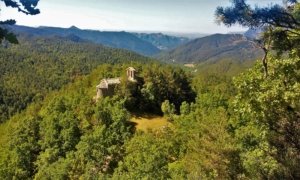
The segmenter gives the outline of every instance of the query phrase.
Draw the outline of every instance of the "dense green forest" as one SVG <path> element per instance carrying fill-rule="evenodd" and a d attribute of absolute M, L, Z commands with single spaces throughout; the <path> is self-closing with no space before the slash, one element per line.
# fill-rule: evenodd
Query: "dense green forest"
<path fill-rule="evenodd" d="M 192 102 L 194 94 L 191 88 L 187 73 L 179 68 L 149 62 L 146 66 L 138 62 L 133 62 L 129 64 L 101 65 L 88 76 L 78 78 L 74 83 L 66 86 L 61 90 L 50 93 L 43 101 L 39 101 L 32 104 L 28 107 L 26 111 L 16 115 L 6 123 L 2 124 L 2 146 L 1 177 L 11 178 L 15 176 L 21 179 L 31 177 L 50 177 L 56 174 L 58 178 L 71 177 L 68 173 L 74 170 L 74 178 L 79 176 L 86 177 L 97 175 L 112 175 L 119 161 L 123 159 L 124 155 L 124 145 L 135 133 L 134 124 L 129 122 L 130 114 L 141 112 L 161 113 L 160 106 L 163 100 L 168 99 L 173 103 L 178 111 L 183 101 Z M 125 84 L 118 89 L 115 97 L 103 99 L 97 103 L 92 99 L 95 95 L 95 86 L 99 83 L 99 79 L 111 76 L 123 76 L 125 70 L 129 65 L 133 65 L 139 69 L 139 75 L 142 79 L 142 84 L 138 83 L 134 85 Z M 74 167 L 73 161 L 79 162 L 78 167 Z M 90 174 L 90 168 L 96 168 L 94 173 Z M 63 166 L 68 169 L 62 169 L 56 165 Z M 52 171 L 57 168 L 62 172 Z M 179 95 L 183 99 L 177 98 Z M 139 105 L 144 103 L 144 107 Z M 12 157 L 15 161 L 10 161 Z M 81 145 L 83 149 L 79 149 Z M 160 80 L 163 82 L 156 82 Z"/>
<path fill-rule="evenodd" d="M 58 37 L 46 38 L 37 38 L 25 36 L 20 36 L 19 39 L 20 43 L 17 45 L 10 45 L 7 47 L 0 47 L 0 122 L 3 122 L 16 113 L 22 111 L 29 103 L 43 98 L 50 91 L 59 89 L 64 85 L 75 80 L 76 78 L 89 73 L 100 64 L 107 63 L 114 63 L 136 61 L 144 61 L 151 60 L 130 52 L 106 47 L 86 42 L 82 42 L 78 43 L 71 40 Z"/>
<path fill-rule="evenodd" d="M 262 39 L 256 42 L 262 49 L 265 56 L 253 64 L 247 64 L 230 60 L 223 60 L 213 63 L 202 63 L 190 68 L 165 64 L 125 51 L 112 49 L 84 42 L 76 42 L 58 37 L 46 38 L 18 37 L 20 44 L 1 48 L 0 100 L 2 121 L 0 125 L 0 179 L 300 179 L 300 84 L 299 17 L 300 5 L 295 1 L 286 1 L 290 5 L 285 7 L 274 5 L 267 8 L 252 8 L 243 1 L 233 1 L 232 7 L 219 7 L 215 14 L 223 24 L 230 26 L 237 23 L 247 27 L 266 26 Z M 134 115 L 143 113 L 147 115 L 152 114 L 164 116 L 171 124 L 156 130 L 140 131 L 131 120 Z M 122 83 L 114 88 L 114 96 L 102 98 L 96 101 L 96 86 L 102 78 L 120 77 Z M 127 81 L 125 69 L 130 66 L 134 67 L 138 72 L 136 82 Z"/>
<path fill-rule="evenodd" d="M 296 155 L 299 151 L 299 98 L 300 60 L 297 56 L 284 59 L 269 56 L 269 75 L 265 79 L 263 66 L 259 61 L 249 70 L 244 69 L 247 65 L 225 60 L 215 64 L 201 64 L 195 67 L 198 71 L 158 63 L 127 52 L 120 51 L 122 58 L 128 61 L 118 62 L 118 51 L 106 49 L 102 52 L 112 52 L 107 61 L 98 61 L 95 57 L 94 67 L 87 68 L 87 63 L 80 64 L 80 60 L 62 67 L 66 69 L 76 66 L 82 68 L 77 74 L 61 71 L 60 77 L 66 81 L 59 81 L 55 76 L 59 72 L 59 68 L 52 59 L 48 58 L 40 62 L 38 58 L 32 66 L 26 66 L 26 62 L 23 58 L 27 51 L 18 49 L 22 53 L 14 54 L 14 58 L 25 63 L 20 68 L 17 62 L 12 68 L 18 69 L 7 76 L 19 82 L 17 78 L 27 79 L 26 84 L 16 83 L 21 89 L 35 90 L 38 82 L 47 82 L 34 92 L 42 94 L 40 98 L 32 99 L 26 103 L 26 110 L 18 112 L 0 126 L 1 139 L 0 158 L 0 179 L 98 179 L 193 179 L 197 178 L 210 179 L 220 179 L 272 178 L 277 179 L 299 177 L 299 159 Z M 127 66 L 132 66 L 139 70 L 137 84 L 125 83 L 117 88 L 115 97 L 94 101 L 95 87 L 103 77 L 124 77 Z M 147 113 L 164 114 L 172 125 L 152 132 L 142 132 L 135 129 L 135 124 L 130 121 L 132 115 L 142 112 Z M 30 76 L 35 63 L 45 71 L 49 70 L 49 74 L 43 73 L 39 76 Z M 51 41 L 46 43 L 42 38 L 43 47 L 51 47 Z M 1 50 L 8 54 L 17 46 Z M 71 44 L 78 48 L 83 46 L 69 41 L 68 51 Z M 114 56 L 116 61 L 109 62 Z M 27 57 L 34 57 L 30 52 Z M 44 54 L 51 54 L 52 50 Z M 71 53 L 64 49 L 64 53 Z"/>
<path fill-rule="evenodd" d="M 1 156 L 0 175 L 2 179 L 32 179 L 79 179 L 103 179 L 107 178 L 118 179 L 193 179 L 197 178 L 210 179 L 219 178 L 223 179 L 250 178 L 285 178 L 298 176 L 299 160 L 292 155 L 298 152 L 296 144 L 299 140 L 299 127 L 289 123 L 297 123 L 298 114 L 292 112 L 299 107 L 299 58 L 282 59 L 270 58 L 270 70 L 269 79 L 264 78 L 262 66 L 259 62 L 253 67 L 232 80 L 232 76 L 220 75 L 226 72 L 218 73 L 210 73 L 203 71 L 196 73 L 186 72 L 177 67 L 154 63 L 144 63 L 134 62 L 111 65 L 107 64 L 99 65 L 90 75 L 77 77 L 71 84 L 64 86 L 61 90 L 50 92 L 45 99 L 34 102 L 24 111 L 15 115 L 8 121 L 0 126 L 1 134 Z M 136 109 L 132 108 L 138 102 L 155 108 L 149 112 L 162 113 L 158 110 L 163 103 L 162 110 L 173 126 L 147 133 L 136 130 L 134 124 L 130 121 L 131 115 L 144 109 Z M 130 65 L 136 67 L 142 80 L 142 84 L 133 85 L 127 84 L 118 88 L 114 97 L 102 99 L 96 103 L 93 99 L 95 95 L 95 87 L 103 77 L 125 76 L 125 69 Z M 175 93 L 175 97 L 182 96 L 187 92 L 192 93 L 178 103 L 171 96 L 167 96 L 162 92 L 167 88 L 166 95 Z M 221 64 L 213 67 L 216 71 L 225 65 Z M 184 92 L 178 92 L 176 87 L 183 89 L 187 87 Z M 161 78 L 149 78 L 155 75 Z M 180 104 L 179 108 L 171 104 Z M 296 134 L 288 134 L 284 132 L 293 132 Z M 198 95 L 193 97 L 193 91 Z M 156 82 L 163 79 L 167 81 Z M 166 103 L 163 99 L 171 101 Z M 185 79 L 186 83 L 181 84 Z"/>

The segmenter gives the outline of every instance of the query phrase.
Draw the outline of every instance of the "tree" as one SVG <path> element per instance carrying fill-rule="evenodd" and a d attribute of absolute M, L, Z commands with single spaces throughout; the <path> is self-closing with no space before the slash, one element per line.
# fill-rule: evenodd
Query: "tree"
<path fill-rule="evenodd" d="M 253 28 L 260 28 L 264 29 L 265 33 L 257 40 L 257 45 L 262 48 L 265 54 L 262 59 L 263 67 L 264 65 L 265 76 L 268 76 L 268 69 L 267 56 L 270 49 L 276 50 L 279 56 L 284 52 L 289 50 L 290 54 L 300 56 L 300 51 L 298 50 L 300 46 L 300 4 L 295 0 L 285 0 L 285 4 L 281 5 L 276 4 L 261 8 L 257 7 L 253 8 L 248 4 L 247 5 L 246 0 L 232 0 L 233 5 L 230 7 L 218 7 L 215 12 L 217 21 L 218 23 L 222 23 L 229 27 L 233 25 L 238 24 L 244 27 Z"/>
<path fill-rule="evenodd" d="M 35 162 L 40 151 L 40 147 L 37 142 L 39 137 L 38 133 L 39 129 L 39 118 L 29 117 L 31 118 L 26 118 L 21 122 L 17 128 L 13 129 L 13 132 L 10 137 L 9 146 L 9 152 L 6 158 L 5 163 L 0 165 L 0 179 L 29 179 L 33 177 L 35 172 L 36 167 Z"/>
<path fill-rule="evenodd" d="M 277 4 L 262 8 L 257 7 L 253 8 L 250 5 L 246 4 L 246 0 L 232 0 L 232 7 L 217 7 L 216 12 L 216 16 L 218 21 L 228 26 L 231 26 L 235 24 L 239 24 L 245 27 L 260 27 L 266 25 L 270 25 L 276 27 L 280 27 L 285 28 L 290 31 L 292 31 L 300 27 L 300 24 L 296 15 L 299 13 L 298 8 L 299 4 L 298 4 L 297 0 L 285 0 L 285 6 L 281 6 Z"/>
<path fill-rule="evenodd" d="M 175 108 L 174 104 L 170 103 L 169 100 L 165 100 L 161 105 L 161 109 L 164 114 L 164 116 L 166 116 L 170 121 L 172 118 L 172 116 L 175 112 Z"/>
<path fill-rule="evenodd" d="M 17 1 L 13 0 L 0 0 L 1 1 L 3 1 L 6 6 L 18 9 L 18 11 L 23 13 L 27 15 L 35 15 L 40 13 L 40 10 L 36 8 L 38 4 L 39 0 L 21 0 Z M 2 41 L 4 39 L 12 43 L 18 43 L 18 41 L 16 37 L 13 33 L 7 31 L 5 28 L 1 27 L 0 28 L 0 41 Z M 13 25 L 17 22 L 15 20 L 9 19 L 11 20 L 0 21 L 0 25 Z"/>
<path fill-rule="evenodd" d="M 240 165 L 239 154 L 234 137 L 231 135 L 228 121 L 230 116 L 230 112 L 228 109 L 228 105 L 230 97 L 226 97 L 231 89 L 229 81 L 227 86 L 223 86 L 224 81 L 223 76 L 220 81 L 216 78 L 214 81 L 206 82 L 204 89 L 198 87 L 198 95 L 195 102 L 190 104 L 182 103 L 180 116 L 174 116 L 174 124 L 176 134 L 172 137 L 177 140 L 180 145 L 180 159 L 174 163 L 171 168 L 173 173 L 173 165 L 176 165 L 175 171 L 187 177 L 175 179 L 222 179 L 236 179 L 244 173 Z"/>
<path fill-rule="evenodd" d="M 265 31 L 259 42 L 261 46 L 265 51 L 265 55 L 262 59 L 266 78 L 261 76 L 261 66 L 257 65 L 249 71 L 235 79 L 235 85 L 237 89 L 237 93 L 234 103 L 234 112 L 231 121 L 231 125 L 240 146 L 242 163 L 247 175 L 251 178 L 268 179 L 299 179 L 300 149 L 300 106 L 299 101 L 300 97 L 299 86 L 300 53 L 299 49 L 300 45 L 300 4 L 295 0 L 286 0 L 284 5 L 270 5 L 269 7 L 261 8 L 257 7 L 253 8 L 242 0 L 233 0 L 233 7 L 218 7 L 216 11 L 217 20 L 222 23 L 228 26 L 236 24 L 252 28 L 261 27 Z M 276 58 L 268 55 L 269 50 L 273 49 L 278 53 Z M 283 52 L 289 53 L 290 58 L 279 58 Z"/>
<path fill-rule="evenodd" d="M 234 103 L 235 115 L 231 122 L 235 130 L 235 135 L 238 139 L 242 151 L 241 156 L 243 160 L 243 164 L 250 177 L 260 177 L 263 179 L 300 179 L 299 171 L 300 157 L 300 105 L 299 101 L 300 97 L 299 85 L 300 77 L 299 71 L 300 67 L 300 58 L 276 59 L 270 58 L 270 73 L 267 80 L 260 76 L 260 66 L 255 66 L 251 71 L 247 72 L 235 79 L 235 84 L 238 91 Z"/>
<path fill-rule="evenodd" d="M 238 151 L 235 145 L 236 143 L 227 129 L 228 125 L 228 118 L 226 110 L 220 107 L 221 108 L 214 108 L 208 112 L 198 109 L 189 115 L 182 116 L 176 121 L 184 121 L 190 124 L 187 132 L 186 132 L 180 136 L 185 136 L 186 142 L 186 152 L 182 160 L 184 165 L 184 169 L 187 173 L 187 179 L 217 179 L 221 178 L 228 179 L 236 179 L 242 171 L 240 169 Z M 190 116 L 194 116 L 194 122 L 190 122 Z M 188 131 L 189 135 L 185 135 Z"/>
<path fill-rule="evenodd" d="M 102 179 L 104 179 L 100 177 L 112 173 L 116 167 L 118 162 L 122 159 L 124 153 L 124 149 L 123 145 L 132 135 L 133 131 L 133 127 L 129 120 L 129 115 L 124 106 L 124 101 L 116 101 L 115 99 L 105 98 L 98 102 L 96 109 L 95 114 L 97 121 L 91 133 L 86 133 L 85 135 L 81 136 L 81 140 L 76 147 L 75 157 L 73 159 L 73 163 L 71 172 L 71 176 L 76 179 L 81 178 L 85 179 L 89 179 L 92 177 Z"/>
<path fill-rule="evenodd" d="M 40 129 L 39 133 L 40 137 L 39 142 L 38 140 L 42 152 L 40 153 L 36 162 L 38 172 L 37 177 L 41 176 L 49 170 L 47 169 L 52 167 L 50 166 L 61 158 L 66 157 L 67 152 L 75 150 L 75 147 L 79 141 L 81 136 L 79 128 L 79 121 L 76 116 L 71 109 L 72 104 L 64 98 L 55 98 L 50 102 L 48 106 L 41 114 L 42 121 L 40 123 Z"/>
<path fill-rule="evenodd" d="M 186 101 L 187 102 L 193 102 L 195 98 L 195 94 L 191 86 L 189 75 L 181 69 L 168 66 L 164 67 L 159 67 L 158 63 L 148 68 L 144 71 L 142 75 L 144 78 L 144 84 L 141 90 L 142 97 L 144 101 L 143 103 L 144 109 L 150 111 L 158 113 L 162 113 L 161 110 L 161 105 L 165 100 L 169 100 L 170 103 L 174 104 L 175 108 L 175 112 L 178 113 L 182 102 Z"/>
<path fill-rule="evenodd" d="M 141 135 L 137 135 L 130 140 L 126 145 L 126 155 L 123 160 L 119 162 L 119 166 L 114 174 L 114 179 L 166 179 L 170 178 L 168 172 L 168 163 L 172 162 L 172 141 L 166 138 L 156 137 L 152 134 L 143 134 Z"/>

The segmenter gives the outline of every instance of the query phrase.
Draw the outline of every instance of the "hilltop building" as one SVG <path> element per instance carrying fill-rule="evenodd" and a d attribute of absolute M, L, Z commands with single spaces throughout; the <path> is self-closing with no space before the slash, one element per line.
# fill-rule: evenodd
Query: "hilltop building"
<path fill-rule="evenodd" d="M 96 99 L 97 101 L 100 97 L 101 98 L 109 96 L 113 96 L 114 94 L 115 87 L 120 84 L 121 84 L 121 78 L 119 77 L 115 78 L 110 78 L 106 79 L 106 78 L 101 80 L 99 85 L 96 86 L 97 96 L 96 94 Z M 136 82 L 136 71 L 133 67 L 129 67 L 126 69 L 127 79 L 127 80 L 132 82 Z"/>

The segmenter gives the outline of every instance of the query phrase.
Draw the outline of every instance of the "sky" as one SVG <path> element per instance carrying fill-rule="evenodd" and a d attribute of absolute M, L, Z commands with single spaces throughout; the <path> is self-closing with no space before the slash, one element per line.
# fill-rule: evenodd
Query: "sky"
<path fill-rule="evenodd" d="M 33 16 L 20 13 L 15 9 L 5 7 L 2 1 L 0 1 L 0 20 L 11 19 L 15 19 L 19 25 L 23 25 L 36 27 L 41 26 L 68 27 L 73 25 L 82 29 L 125 31 L 154 32 L 192 33 L 201 33 L 206 34 L 236 32 L 246 30 L 241 27 L 237 26 L 229 28 L 222 26 L 216 24 L 214 14 L 216 7 L 221 6 L 226 6 L 230 5 L 230 0 L 40 0 L 38 7 L 42 13 Z M 249 4 L 261 6 L 268 5 L 272 3 L 281 3 L 283 0 L 248 0 Z"/>

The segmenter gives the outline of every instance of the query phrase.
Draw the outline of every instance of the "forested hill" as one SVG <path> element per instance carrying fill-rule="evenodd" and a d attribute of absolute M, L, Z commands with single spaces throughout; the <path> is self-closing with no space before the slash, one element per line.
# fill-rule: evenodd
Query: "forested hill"
<path fill-rule="evenodd" d="M 273 4 L 263 7 L 253 6 L 244 0 L 234 0 L 229 7 L 217 7 L 215 11 L 216 21 L 226 26 L 240 25 L 244 27 L 267 27 L 258 41 L 264 50 L 264 57 L 253 64 L 260 53 L 254 44 L 241 35 L 224 35 L 218 34 L 195 40 L 164 55 L 167 62 L 194 62 L 199 64 L 189 64 L 182 68 L 180 64 L 170 64 L 157 62 L 131 51 L 110 48 L 96 44 L 75 34 L 69 34 L 63 37 L 56 34 L 49 36 L 30 34 L 18 35 L 19 45 L 5 43 L 16 41 L 15 37 L 0 26 L 0 37 L 2 45 L 0 49 L 0 180 L 56 179 L 60 180 L 69 179 L 145 179 L 149 180 L 164 179 L 210 179 L 253 179 L 296 180 L 300 179 L 300 16 L 300 2 L 293 0 L 285 1 L 283 5 Z M 111 89 L 112 96 L 95 99 L 97 85 L 102 78 L 120 77 L 120 82 Z M 36 7 L 38 0 L 17 1 L 5 0 L 5 5 L 33 14 L 39 13 Z M 126 70 L 128 66 L 135 67 L 134 79 Z M 164 123 L 154 121 L 153 115 Z M 79 31 L 75 26 L 67 30 Z M 12 24 L 14 20 L 0 22 Z M 255 38 L 257 33 L 250 33 Z M 18 2 L 24 6 L 20 8 Z"/>
<path fill-rule="evenodd" d="M 23 34 L 25 33 L 32 36 L 40 37 L 59 36 L 63 37 L 76 36 L 81 39 L 90 41 L 94 43 L 99 44 L 105 45 L 111 47 L 124 49 L 136 52 L 140 54 L 147 55 L 151 55 L 159 53 L 160 51 L 159 49 L 150 43 L 141 39 L 130 33 L 122 31 L 123 32 L 106 32 L 91 30 L 82 30 L 74 26 L 69 28 L 47 27 L 42 27 L 36 28 L 24 26 L 19 26 L 13 25 L 15 26 L 9 26 L 9 29 L 17 34 Z"/>
<path fill-rule="evenodd" d="M 43 98 L 49 91 L 59 89 L 64 85 L 82 75 L 87 74 L 90 72 L 100 64 L 107 63 L 112 63 L 141 61 L 144 62 L 149 60 L 149 59 L 135 53 L 123 50 L 104 47 L 104 46 L 86 42 L 74 42 L 68 38 L 54 37 L 48 38 L 19 36 L 18 39 L 21 42 L 17 45 L 10 44 L 7 48 L 0 46 L 0 122 L 5 120 L 9 117 L 22 110 L 31 102 Z"/>
<path fill-rule="evenodd" d="M 236 61 L 241 61 L 241 62 L 249 60 L 254 60 L 262 56 L 262 51 L 258 48 L 253 43 L 246 39 L 243 35 L 237 34 L 215 34 L 213 35 L 196 39 L 186 44 L 180 46 L 168 52 L 162 52 L 158 57 L 158 58 L 168 62 L 191 63 L 196 63 L 208 61 L 214 62 L 219 60 L 230 59 Z"/>

